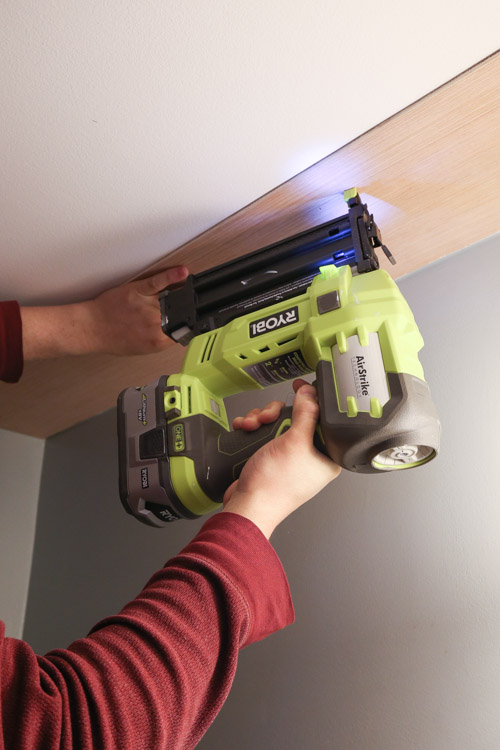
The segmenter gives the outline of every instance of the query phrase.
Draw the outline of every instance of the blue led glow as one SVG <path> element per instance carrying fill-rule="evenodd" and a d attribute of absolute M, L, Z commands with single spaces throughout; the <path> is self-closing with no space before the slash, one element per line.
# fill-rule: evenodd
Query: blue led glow
<path fill-rule="evenodd" d="M 345 251 L 340 251 L 333 254 L 333 261 L 336 266 L 340 266 L 349 264 L 350 266 L 355 260 L 355 252 L 353 247 Z"/>
<path fill-rule="evenodd" d="M 330 265 L 334 265 L 338 267 L 345 265 L 350 265 L 355 263 L 355 252 L 353 247 L 344 251 L 339 251 L 332 254 L 332 260 L 325 260 L 317 263 L 317 267 Z"/>
<path fill-rule="evenodd" d="M 318 273 L 320 272 L 320 267 L 330 265 L 340 266 L 347 265 L 351 265 L 355 264 L 355 253 L 354 248 L 348 248 L 344 250 L 339 250 L 328 253 L 327 249 L 329 245 L 337 243 L 339 239 L 351 236 L 350 227 L 342 231 L 314 242 L 307 243 L 297 248 L 296 252 L 300 253 L 325 248 L 325 253 L 322 258 L 309 266 L 311 268 L 316 268 Z"/>

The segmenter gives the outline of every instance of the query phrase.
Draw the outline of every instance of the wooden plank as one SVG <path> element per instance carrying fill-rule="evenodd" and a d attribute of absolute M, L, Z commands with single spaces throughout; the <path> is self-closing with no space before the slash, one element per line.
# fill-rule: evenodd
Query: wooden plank
<path fill-rule="evenodd" d="M 399 262 L 391 268 L 382 255 L 382 264 L 397 278 L 500 230 L 496 197 L 500 194 L 500 53 L 495 54 L 191 241 L 144 271 L 142 275 L 178 263 L 187 264 L 196 273 L 346 212 L 341 196 L 344 189 L 356 185 L 377 219 L 385 241 Z M 47 437 L 113 406 L 120 390 L 179 370 L 184 351 L 179 345 L 170 345 L 164 353 L 139 357 L 92 356 L 28 363 L 20 385 L 0 384 L 0 427 L 39 437 Z"/>

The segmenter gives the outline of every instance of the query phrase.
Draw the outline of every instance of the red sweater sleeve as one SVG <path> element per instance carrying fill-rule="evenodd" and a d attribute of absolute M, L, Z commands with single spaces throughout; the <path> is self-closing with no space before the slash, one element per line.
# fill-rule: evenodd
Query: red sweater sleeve
<path fill-rule="evenodd" d="M 20 379 L 23 369 L 22 328 L 20 310 L 18 303 L 14 301 L 8 301 L 6 302 L 0 302 L 0 379 L 9 382 L 16 382 Z"/>
<path fill-rule="evenodd" d="M 86 638 L 75 641 L 67 650 L 55 650 L 41 658 L 24 642 L 4 637 L 3 622 L 0 631 L 1 750 L 151 750 L 184 750 L 195 747 L 225 702 L 235 674 L 239 649 L 293 622 L 294 615 L 288 585 L 281 563 L 269 542 L 252 522 L 236 514 L 223 512 L 210 518 L 191 543 L 152 577 L 140 594 L 117 614 L 98 623 Z"/>

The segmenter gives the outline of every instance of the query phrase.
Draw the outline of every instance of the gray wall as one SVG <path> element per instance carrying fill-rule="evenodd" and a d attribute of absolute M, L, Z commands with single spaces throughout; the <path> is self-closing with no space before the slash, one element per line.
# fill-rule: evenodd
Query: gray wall
<path fill-rule="evenodd" d="M 22 633 L 29 585 L 32 555 L 35 535 L 36 517 L 44 448 L 45 441 L 0 429 L 0 617 L 5 623 L 7 636 L 20 638 Z"/>
<path fill-rule="evenodd" d="M 199 747 L 209 750 L 237 746 L 242 750 L 268 749 L 411 750 L 489 750 L 500 746 L 500 494 L 497 481 L 499 336 L 500 301 L 495 270 L 500 248 L 499 235 L 402 279 L 400 285 L 413 310 L 426 344 L 420 356 L 444 427 L 440 458 L 416 471 L 373 477 L 344 474 L 279 528 L 272 539 L 289 577 L 297 615 L 295 626 L 243 651 L 231 696 Z M 24 637 L 40 652 L 67 644 L 136 594 L 152 572 L 194 535 L 199 523 L 181 522 L 162 532 L 143 527 L 124 513 L 118 500 L 114 413 L 107 413 L 47 441 L 32 577 Z M 255 393 L 245 403 L 255 405 Z"/>

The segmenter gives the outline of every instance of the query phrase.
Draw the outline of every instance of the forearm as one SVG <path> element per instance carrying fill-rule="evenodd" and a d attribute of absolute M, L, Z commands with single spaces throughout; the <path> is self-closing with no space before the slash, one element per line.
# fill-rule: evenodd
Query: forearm
<path fill-rule="evenodd" d="M 94 299 L 69 305 L 44 307 L 22 307 L 21 312 L 23 332 L 22 341 L 25 360 L 53 358 L 63 356 L 96 353 L 106 353 L 118 355 L 148 354 L 164 350 L 170 343 L 162 331 L 158 294 L 167 287 L 181 283 L 189 273 L 185 266 L 175 266 L 144 279 L 123 284 L 103 292 Z"/>
<path fill-rule="evenodd" d="M 23 351 L 25 360 L 46 359 L 69 355 L 79 355 L 95 350 L 97 341 L 94 318 L 92 311 L 92 301 L 66 305 L 45 307 L 21 307 Z"/>
<path fill-rule="evenodd" d="M 194 748 L 224 703 L 234 677 L 239 649 L 293 622 L 293 610 L 286 577 L 275 552 L 254 525 L 227 513 L 214 515 L 181 553 L 155 574 L 137 598 L 125 606 L 121 612 L 98 623 L 89 636 L 74 642 L 68 649 L 55 651 L 37 658 L 26 643 L 0 637 L 0 689 L 4 746 L 0 728 L 0 747 L 68 750 L 72 747 L 98 748 L 167 747 L 177 750 Z"/>

